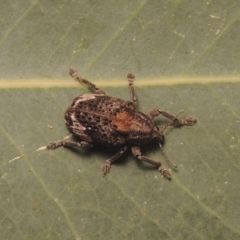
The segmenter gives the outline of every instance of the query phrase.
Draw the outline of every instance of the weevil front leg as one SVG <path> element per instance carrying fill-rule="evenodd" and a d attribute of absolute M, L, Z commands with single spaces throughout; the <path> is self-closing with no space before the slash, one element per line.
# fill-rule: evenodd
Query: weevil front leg
<path fill-rule="evenodd" d="M 160 114 L 169 119 L 173 122 L 175 127 L 188 126 L 193 126 L 196 122 L 197 120 L 191 117 L 181 119 L 180 121 L 177 117 L 177 116 L 184 112 L 183 111 L 183 110 L 179 112 L 176 116 L 174 116 L 165 111 L 157 109 L 153 109 L 155 110 L 150 111 L 147 115 L 152 119 L 160 115 Z"/>
<path fill-rule="evenodd" d="M 123 148 L 112 157 L 110 159 L 106 160 L 106 162 L 102 168 L 102 171 L 104 175 L 105 175 L 110 172 L 111 166 L 111 164 L 117 160 L 122 156 L 125 151 L 126 153 L 127 147 L 128 146 L 124 146 Z"/>
<path fill-rule="evenodd" d="M 99 94 L 103 94 L 106 95 L 104 91 L 103 90 L 99 88 L 94 84 L 88 80 L 84 79 L 78 75 L 77 71 L 75 69 L 71 68 L 69 70 L 69 75 L 74 78 L 74 79 L 80 83 L 83 83 L 94 90 L 95 92 L 95 93 Z"/>
<path fill-rule="evenodd" d="M 135 90 L 133 82 L 134 82 L 134 78 L 135 78 L 134 74 L 130 73 L 128 73 L 127 76 L 129 84 L 129 88 L 132 100 L 136 108 L 137 104 L 137 99 Z"/>
<path fill-rule="evenodd" d="M 140 148 L 141 147 L 135 146 L 134 145 L 131 149 L 134 156 L 135 156 L 140 160 L 148 163 L 157 167 L 158 169 L 166 179 L 171 180 L 171 176 L 170 172 L 163 167 L 161 163 L 162 162 L 157 162 L 147 157 L 142 155 Z"/>
<path fill-rule="evenodd" d="M 50 142 L 48 146 L 47 145 L 47 149 L 55 150 L 54 149 L 64 146 L 62 147 L 80 147 L 78 148 L 87 147 L 92 147 L 93 145 L 94 144 L 85 141 L 77 142 L 68 141 L 58 140 L 59 141 Z"/>

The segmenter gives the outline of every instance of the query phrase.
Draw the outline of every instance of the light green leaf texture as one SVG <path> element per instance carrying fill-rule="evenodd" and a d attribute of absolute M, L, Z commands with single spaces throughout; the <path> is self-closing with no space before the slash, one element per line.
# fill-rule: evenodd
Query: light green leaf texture
<path fill-rule="evenodd" d="M 240 136 L 240 69 L 240 0 L 202 0 L 198 1 L 182 0 L 161 0 L 155 1 L 137 0 L 129 1 L 106 0 L 56 1 L 42 0 L 14 0 L 1 2 L 0 17 L 0 142 L 1 150 L 0 173 L 0 239 L 62 239 L 66 240 L 107 239 L 190 239 L 240 239 Z M 64 123 L 64 112 L 75 97 L 91 91 L 68 77 L 69 66 L 76 68 L 81 76 L 92 81 L 112 96 L 130 100 L 126 74 L 131 71 L 136 75 L 135 83 L 138 100 L 138 109 L 145 113 L 155 108 L 163 109 L 175 115 L 184 108 L 184 113 L 179 117 L 194 116 L 198 122 L 192 127 L 170 128 L 165 131 L 166 140 L 164 148 L 170 159 L 178 166 L 177 170 L 172 169 L 172 181 L 166 181 L 155 168 L 133 157 L 130 150 L 113 165 L 110 173 L 103 178 L 101 169 L 105 161 L 114 154 L 115 150 L 98 146 L 88 149 L 74 149 L 60 148 L 53 151 L 47 150 L 35 151 L 52 141 L 62 139 L 70 134 Z M 166 168 L 170 168 L 157 145 L 153 143 L 142 148 L 144 155 L 161 162 Z M 160 129 L 169 122 L 162 117 L 158 117 L 155 122 Z"/>

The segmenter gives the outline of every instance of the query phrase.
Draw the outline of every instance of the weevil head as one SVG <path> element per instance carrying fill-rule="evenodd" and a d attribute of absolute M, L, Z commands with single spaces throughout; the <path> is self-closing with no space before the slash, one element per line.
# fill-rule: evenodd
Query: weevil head
<path fill-rule="evenodd" d="M 167 127 L 170 124 L 167 124 L 160 132 L 159 128 L 156 126 L 155 125 L 156 130 L 155 128 L 155 135 L 156 135 L 155 139 L 158 141 L 160 149 L 165 158 L 169 163 L 172 167 L 177 168 L 177 166 L 172 162 L 171 161 L 168 157 L 166 153 L 163 148 L 164 140 L 164 136 L 163 132 Z M 170 178 L 169 179 L 170 181 Z"/>
<path fill-rule="evenodd" d="M 159 144 L 163 145 L 164 143 L 164 138 L 165 140 L 163 132 L 159 130 L 160 129 L 156 126 L 154 126 L 153 137 L 153 139 L 159 143 Z"/>

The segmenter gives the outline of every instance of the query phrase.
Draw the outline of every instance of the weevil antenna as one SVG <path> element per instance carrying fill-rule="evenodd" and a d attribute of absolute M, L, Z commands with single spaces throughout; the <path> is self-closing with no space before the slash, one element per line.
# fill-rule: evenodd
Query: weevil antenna
<path fill-rule="evenodd" d="M 177 165 L 176 165 L 172 162 L 171 161 L 168 157 L 166 153 L 163 148 L 162 144 L 160 143 L 159 142 L 159 146 L 162 153 L 165 158 L 172 167 L 177 168 Z"/>
<path fill-rule="evenodd" d="M 164 130 L 170 125 L 172 125 L 170 124 L 174 121 L 169 122 L 169 123 L 165 125 L 161 131 L 162 134 Z M 175 117 L 175 119 L 181 114 L 185 111 L 183 110 L 179 111 L 178 113 Z"/>
<path fill-rule="evenodd" d="M 168 157 L 166 153 L 163 148 L 162 144 L 160 143 L 159 142 L 159 146 L 162 153 L 165 158 L 172 167 L 177 168 L 177 167 L 178 166 L 173 163 L 171 161 Z M 163 132 L 170 124 L 171 126 L 172 121 L 170 122 L 164 126 L 162 130 L 161 131 L 162 135 L 163 133 Z M 177 118 L 182 112 L 183 114 L 183 110 L 182 110 L 174 117 Z"/>
<path fill-rule="evenodd" d="M 172 122 L 169 122 L 169 123 L 165 125 L 161 131 L 162 135 L 163 133 L 163 131 L 170 125 L 171 125 Z"/>

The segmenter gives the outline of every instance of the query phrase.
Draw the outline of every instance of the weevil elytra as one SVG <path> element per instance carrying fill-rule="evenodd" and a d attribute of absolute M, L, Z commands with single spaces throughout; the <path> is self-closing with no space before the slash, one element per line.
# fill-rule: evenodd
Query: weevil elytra
<path fill-rule="evenodd" d="M 104 91 L 91 82 L 78 76 L 77 71 L 74 69 L 70 68 L 69 73 L 73 78 L 79 82 L 84 84 L 93 89 L 94 94 L 84 94 L 74 99 L 72 104 L 68 108 L 65 113 L 65 119 L 68 129 L 79 138 L 79 142 L 61 141 L 50 142 L 47 148 L 50 149 L 55 149 L 62 146 L 67 147 L 91 147 L 94 145 L 102 145 L 108 147 L 119 146 L 119 151 L 112 157 L 108 159 L 102 169 L 104 175 L 110 172 L 111 164 L 121 157 L 130 145 L 132 153 L 140 160 L 153 165 L 159 170 L 166 179 L 170 180 L 171 176 L 170 172 L 162 166 L 161 162 L 157 162 L 147 157 L 142 155 L 140 147 L 152 141 L 154 141 L 158 143 L 163 154 L 170 164 L 176 168 L 176 167 L 168 158 L 162 147 L 164 142 L 164 136 L 163 132 L 168 125 L 172 124 L 176 127 L 187 126 L 193 126 L 197 119 L 190 117 L 179 120 L 176 115 L 174 116 L 163 110 L 155 109 L 146 114 L 137 111 L 137 99 L 133 83 L 135 76 L 131 73 L 127 74 L 129 88 L 132 100 L 128 101 L 106 95 Z M 154 124 L 153 119 L 160 115 L 162 115 L 170 120 L 170 124 L 168 124 L 160 131 L 158 127 Z"/>

